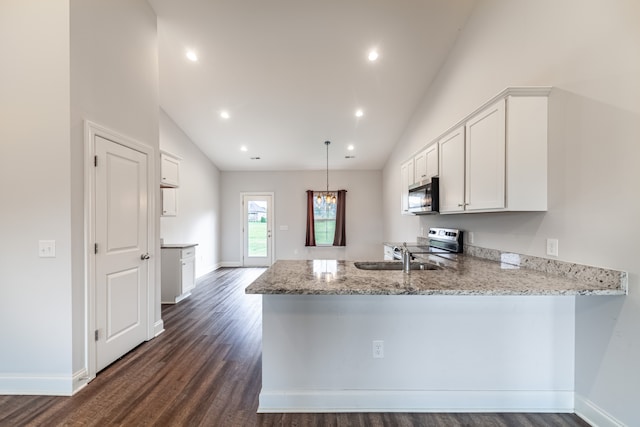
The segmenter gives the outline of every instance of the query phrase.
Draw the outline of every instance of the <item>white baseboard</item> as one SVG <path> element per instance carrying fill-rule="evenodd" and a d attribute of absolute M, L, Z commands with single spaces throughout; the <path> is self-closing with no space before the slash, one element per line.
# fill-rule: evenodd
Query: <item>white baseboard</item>
<path fill-rule="evenodd" d="M 594 427 L 625 427 L 626 425 L 618 420 L 600 407 L 584 397 L 576 393 L 575 396 L 575 413 L 584 420 Z"/>
<path fill-rule="evenodd" d="M 154 337 L 156 337 L 162 333 L 164 332 L 164 327 L 163 320 L 161 319 L 157 321 L 156 321 L 154 325 Z"/>
<path fill-rule="evenodd" d="M 219 268 L 224 267 L 242 267 L 242 263 L 241 262 L 233 261 L 223 261 L 218 264 L 219 266 Z"/>
<path fill-rule="evenodd" d="M 51 375 L 41 374 L 37 375 L 29 374 L 12 374 L 0 373 L 0 395 L 40 395 L 63 396 L 71 396 L 74 392 L 74 384 L 77 380 L 75 375 Z"/>
<path fill-rule="evenodd" d="M 574 393 L 570 391 L 394 391 L 348 390 L 335 391 L 325 390 L 288 390 L 284 391 L 262 391 L 260 395 L 258 413 L 290 413 L 299 412 L 322 413 L 345 412 L 541 412 L 574 413 Z"/>

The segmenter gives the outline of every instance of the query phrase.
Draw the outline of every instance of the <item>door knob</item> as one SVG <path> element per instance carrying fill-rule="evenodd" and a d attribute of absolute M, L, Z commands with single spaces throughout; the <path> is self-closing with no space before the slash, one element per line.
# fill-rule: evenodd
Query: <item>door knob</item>
<path fill-rule="evenodd" d="M 151 256 L 147 253 L 140 255 L 141 260 L 148 260 L 150 257 Z"/>

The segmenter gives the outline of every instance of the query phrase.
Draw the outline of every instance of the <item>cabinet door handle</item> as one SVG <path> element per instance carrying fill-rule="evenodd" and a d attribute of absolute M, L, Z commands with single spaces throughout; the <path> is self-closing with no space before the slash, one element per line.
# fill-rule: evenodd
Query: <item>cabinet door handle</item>
<path fill-rule="evenodd" d="M 150 257 L 151 256 L 147 253 L 140 255 L 141 260 L 148 260 Z"/>

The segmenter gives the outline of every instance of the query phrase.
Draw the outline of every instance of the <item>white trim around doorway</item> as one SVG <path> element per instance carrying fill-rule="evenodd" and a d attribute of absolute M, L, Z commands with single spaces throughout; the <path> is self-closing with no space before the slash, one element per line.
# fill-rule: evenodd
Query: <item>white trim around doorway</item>
<path fill-rule="evenodd" d="M 147 198 L 148 208 L 148 246 L 150 255 L 148 273 L 147 314 L 147 340 L 152 339 L 163 330 L 162 320 L 155 322 L 156 278 L 156 260 L 159 256 L 156 235 L 156 204 L 159 185 L 156 175 L 157 154 L 154 147 L 140 142 L 93 122 L 84 120 L 84 236 L 85 282 L 84 290 L 85 338 L 84 370 L 87 374 L 74 381 L 74 393 L 82 388 L 96 376 L 96 344 L 93 338 L 93 332 L 96 328 L 94 287 L 95 281 L 95 257 L 92 249 L 95 241 L 95 226 L 94 222 L 95 206 L 95 186 L 94 163 L 95 150 L 94 137 L 98 136 L 146 154 L 149 160 L 147 171 L 147 176 L 149 187 Z"/>
<path fill-rule="evenodd" d="M 275 262 L 276 257 L 275 248 L 276 233 L 275 217 L 275 192 L 240 192 L 240 222 L 241 226 L 239 230 L 240 234 L 239 240 L 240 242 L 240 249 L 238 267 L 244 267 L 244 234 L 243 230 L 244 224 L 244 212 L 243 201 L 245 196 L 271 196 L 273 215 L 271 238 L 271 263 Z M 231 265 L 222 265 L 225 266 L 233 266 Z"/>

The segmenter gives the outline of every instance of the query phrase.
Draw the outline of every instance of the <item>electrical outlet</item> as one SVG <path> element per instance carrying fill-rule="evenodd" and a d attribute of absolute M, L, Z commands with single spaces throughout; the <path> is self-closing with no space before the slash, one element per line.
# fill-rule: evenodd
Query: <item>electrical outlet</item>
<path fill-rule="evenodd" d="M 39 257 L 55 257 L 55 240 L 40 240 L 39 243 L 39 247 L 38 251 Z"/>
<path fill-rule="evenodd" d="M 469 242 L 467 243 L 472 244 L 474 243 L 474 233 L 472 232 L 468 232 L 468 238 Z"/>
<path fill-rule="evenodd" d="M 547 238 L 546 243 L 546 247 L 547 247 L 546 251 L 547 255 L 551 256 L 555 256 L 557 257 L 559 253 L 558 246 L 558 239 Z"/>
<path fill-rule="evenodd" d="M 384 358 L 384 341 L 380 340 L 374 340 L 373 343 L 373 358 Z"/>

